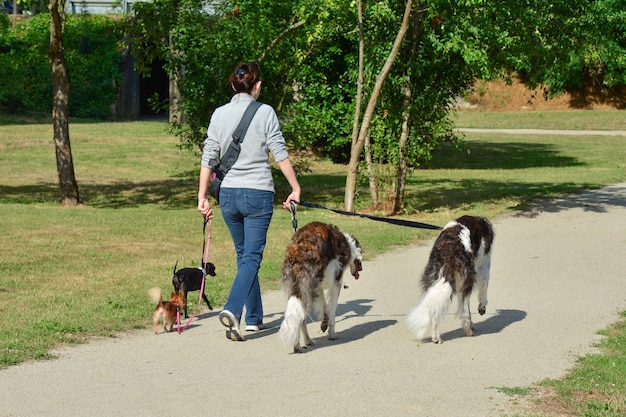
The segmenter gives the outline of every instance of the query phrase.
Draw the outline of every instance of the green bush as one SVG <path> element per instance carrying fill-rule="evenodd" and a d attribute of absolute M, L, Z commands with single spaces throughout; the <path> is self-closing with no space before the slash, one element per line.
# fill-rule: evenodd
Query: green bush
<path fill-rule="evenodd" d="M 115 103 L 117 91 L 121 86 L 122 75 L 120 41 L 122 37 L 122 23 L 106 16 L 76 15 L 68 15 L 66 20 L 64 42 L 65 57 L 70 79 L 70 93 L 69 110 L 72 117 L 103 119 L 111 117 L 111 105 Z M 39 112 L 50 113 L 52 108 L 52 90 L 50 68 L 48 53 L 50 38 L 50 15 L 41 13 L 25 21 L 9 25 L 0 24 L 0 67 L 4 69 L 0 82 L 0 112 L 12 114 L 30 112 Z"/>

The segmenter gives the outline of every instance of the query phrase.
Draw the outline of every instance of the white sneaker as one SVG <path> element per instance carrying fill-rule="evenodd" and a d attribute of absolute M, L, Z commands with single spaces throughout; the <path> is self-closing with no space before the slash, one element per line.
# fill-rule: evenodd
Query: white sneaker
<path fill-rule="evenodd" d="M 219 315 L 219 320 L 224 326 L 230 328 L 226 332 L 226 337 L 234 341 L 243 341 L 245 340 L 240 330 L 239 325 L 239 320 L 235 317 L 233 313 L 227 310 L 223 310 Z"/>

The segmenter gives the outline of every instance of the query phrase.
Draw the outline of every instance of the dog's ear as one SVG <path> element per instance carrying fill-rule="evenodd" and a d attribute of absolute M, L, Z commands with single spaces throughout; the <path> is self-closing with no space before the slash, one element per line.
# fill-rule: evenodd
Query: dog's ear
<path fill-rule="evenodd" d="M 172 299 L 177 297 L 177 294 L 176 293 L 172 291 L 170 297 Z"/>

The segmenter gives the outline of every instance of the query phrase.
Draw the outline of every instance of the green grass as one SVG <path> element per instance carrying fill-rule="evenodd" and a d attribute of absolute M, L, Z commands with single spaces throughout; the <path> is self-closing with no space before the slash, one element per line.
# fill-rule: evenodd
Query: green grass
<path fill-rule="evenodd" d="M 574 416 L 603 417 L 621 417 L 626 415 L 626 319 L 626 313 L 622 313 L 622 320 L 599 333 L 605 336 L 597 345 L 600 353 L 586 355 L 578 360 L 573 370 L 566 378 L 559 380 L 547 380 L 542 382 L 541 386 L 555 393 L 553 400 L 555 408 L 562 409 Z"/>
<path fill-rule="evenodd" d="M 540 111 L 518 112 L 491 112 L 469 111 L 458 111 L 455 119 L 457 127 L 474 128 L 495 128 L 502 129 L 511 128 L 567 130 L 626 130 L 626 118 L 623 110 L 592 111 L 586 110 L 575 110 L 571 111 Z"/>
<path fill-rule="evenodd" d="M 72 123 L 70 129 L 76 174 L 85 207 L 61 209 L 51 126 L 47 124 L 0 124 L 0 313 L 5 319 L 0 324 L 0 367 L 5 367 L 29 360 L 49 358 L 52 350 L 66 343 L 81 343 L 94 336 L 111 336 L 117 332 L 150 327 L 151 306 L 145 291 L 154 285 L 170 292 L 172 267 L 177 260 L 180 267 L 199 265 L 204 237 L 202 220 L 196 209 L 198 155 L 179 149 L 177 139 L 166 133 L 164 122 L 134 122 L 130 123 Z M 614 136 L 539 136 L 466 133 L 467 149 L 461 153 L 445 148 L 435 156 L 429 169 L 414 172 L 409 179 L 405 199 L 406 219 L 441 225 L 463 212 L 494 217 L 523 208 L 540 198 L 555 197 L 626 180 L 626 138 Z M 435 232 L 394 226 L 353 217 L 339 216 L 329 211 L 298 209 L 299 224 L 313 220 L 330 221 L 359 237 L 367 259 L 395 246 L 413 244 L 432 238 Z M 207 294 L 216 306 L 224 301 L 236 268 L 229 235 L 217 209 L 211 230 L 209 260 L 216 263 L 218 276 L 207 281 Z M 303 200 L 341 209 L 346 167 L 310 160 L 311 173 L 302 176 Z M 286 243 L 293 232 L 289 212 L 276 208 L 260 276 L 263 289 L 278 289 L 279 271 Z M 582 117 L 558 113 L 549 115 L 554 128 L 562 129 Z M 364 211 L 369 205 L 366 189 L 359 189 L 357 208 Z M 515 127 L 514 118 L 506 115 L 506 127 Z M 605 119 L 597 125 L 586 121 L 589 126 L 609 126 Z M 197 293 L 191 295 L 190 305 L 195 306 Z M 520 121 L 518 127 L 531 127 Z"/>
<path fill-rule="evenodd" d="M 498 387 L 493 389 L 510 396 L 519 399 L 523 397 L 530 406 L 538 411 L 531 414 L 515 414 L 516 417 L 544 417 L 548 416 L 569 417 L 623 417 L 626 413 L 626 312 L 622 312 L 622 318 L 618 322 L 598 332 L 605 337 L 596 344 L 597 353 L 588 354 L 578 359 L 573 368 L 566 376 L 560 379 L 547 379 L 532 387 Z"/>
<path fill-rule="evenodd" d="M 533 393 L 532 389 L 527 387 L 491 387 L 492 389 L 496 389 L 497 391 L 509 396 L 524 396 L 529 395 Z"/>

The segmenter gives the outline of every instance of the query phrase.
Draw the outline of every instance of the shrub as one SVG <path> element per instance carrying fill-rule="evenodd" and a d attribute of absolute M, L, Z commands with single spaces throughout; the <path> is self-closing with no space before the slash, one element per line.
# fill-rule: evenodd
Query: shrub
<path fill-rule="evenodd" d="M 122 36 L 121 23 L 107 16 L 75 15 L 68 15 L 66 20 L 64 44 L 65 57 L 70 79 L 70 98 L 69 107 L 70 115 L 74 117 L 103 119 L 111 117 L 111 105 L 116 102 L 116 95 L 122 79 L 120 41 Z M 0 67 L 4 69 L 0 82 L 0 111 L 7 113 L 41 112 L 50 113 L 52 108 L 50 63 L 48 59 L 50 16 L 46 14 L 39 14 L 27 20 L 10 25 L 0 24 Z"/>

